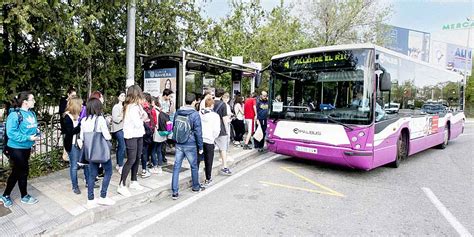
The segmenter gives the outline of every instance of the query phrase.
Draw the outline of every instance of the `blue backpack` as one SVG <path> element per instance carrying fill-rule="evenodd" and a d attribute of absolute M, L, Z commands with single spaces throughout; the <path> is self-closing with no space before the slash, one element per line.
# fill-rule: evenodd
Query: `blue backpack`
<path fill-rule="evenodd" d="M 175 122 L 173 125 L 173 132 L 172 139 L 177 142 L 175 143 L 181 144 L 186 143 L 192 133 L 192 127 L 189 120 L 189 115 L 187 116 L 180 115 L 176 115 Z"/>

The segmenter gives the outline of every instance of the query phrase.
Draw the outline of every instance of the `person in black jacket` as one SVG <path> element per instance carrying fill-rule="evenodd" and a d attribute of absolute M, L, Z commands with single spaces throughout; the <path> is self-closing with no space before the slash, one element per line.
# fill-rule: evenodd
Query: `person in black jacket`
<path fill-rule="evenodd" d="M 72 184 L 72 189 L 75 194 L 80 194 L 81 192 L 78 185 L 77 171 L 79 166 L 78 163 L 80 161 L 81 151 L 77 144 L 78 136 L 80 132 L 80 124 L 78 120 L 82 107 L 82 99 L 76 96 L 72 96 L 69 100 L 67 104 L 66 112 L 64 114 L 64 138 L 63 143 L 65 149 L 68 154 L 70 163 L 70 176 Z M 88 169 L 84 168 L 84 173 L 86 181 L 88 176 Z"/>
<path fill-rule="evenodd" d="M 67 92 L 67 96 L 62 98 L 61 98 L 59 106 L 60 121 L 61 131 L 64 135 L 64 113 L 66 112 L 67 106 L 69 99 L 75 96 L 76 96 L 76 89 L 72 87 L 70 87 Z"/>

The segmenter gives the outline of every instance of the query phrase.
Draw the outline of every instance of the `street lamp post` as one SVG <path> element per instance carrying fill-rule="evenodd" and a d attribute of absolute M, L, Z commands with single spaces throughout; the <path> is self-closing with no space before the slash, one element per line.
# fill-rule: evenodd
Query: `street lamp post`
<path fill-rule="evenodd" d="M 467 80 L 468 60 L 468 54 L 470 42 L 470 38 L 471 28 L 469 23 L 469 25 L 467 39 L 466 46 L 465 59 L 464 78 L 463 82 L 462 101 L 462 105 L 461 109 L 464 110 L 465 110 L 465 102 L 466 104 L 465 97 L 466 97 L 465 93 L 466 93 Z M 469 22 L 471 21 L 471 17 L 467 17 L 467 21 Z"/>

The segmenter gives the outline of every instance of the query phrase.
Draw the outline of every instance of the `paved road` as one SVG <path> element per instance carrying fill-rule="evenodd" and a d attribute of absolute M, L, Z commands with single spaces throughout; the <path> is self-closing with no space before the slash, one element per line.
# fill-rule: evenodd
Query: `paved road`
<path fill-rule="evenodd" d="M 272 154 L 264 154 L 275 159 L 260 165 L 244 170 L 245 174 L 225 178 L 219 176 L 215 186 L 198 195 L 183 190 L 181 199 L 177 201 L 166 199 L 151 203 L 140 209 L 124 213 L 109 220 L 81 230 L 72 234 L 101 233 L 111 234 L 134 233 L 138 236 L 229 235 L 235 236 L 252 235 L 337 235 L 341 236 L 354 235 L 442 235 L 455 236 L 459 233 L 474 234 L 473 169 L 474 124 L 467 124 L 464 136 L 452 141 L 445 150 L 431 149 L 410 157 L 397 169 L 382 167 L 368 172 L 352 170 L 279 156 L 277 158 Z"/>

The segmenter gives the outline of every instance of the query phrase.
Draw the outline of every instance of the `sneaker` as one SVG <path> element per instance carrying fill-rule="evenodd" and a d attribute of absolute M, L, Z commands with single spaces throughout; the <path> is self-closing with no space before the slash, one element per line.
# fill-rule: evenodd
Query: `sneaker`
<path fill-rule="evenodd" d="M 264 149 L 262 148 L 260 148 L 259 147 L 258 152 L 264 152 Z"/>
<path fill-rule="evenodd" d="M 80 193 L 81 195 L 81 192 L 79 188 L 74 188 L 73 191 L 74 193 L 79 195 Z"/>
<path fill-rule="evenodd" d="M 168 160 L 164 157 L 163 158 L 163 162 L 166 163 L 167 163 Z"/>
<path fill-rule="evenodd" d="M 28 195 L 24 196 L 22 199 L 21 197 L 21 202 L 25 204 L 31 204 L 29 205 L 35 204 L 39 201 L 38 200 L 30 195 Z"/>
<path fill-rule="evenodd" d="M 162 168 L 158 166 L 159 167 L 153 167 L 150 171 L 150 173 L 155 174 L 162 174 Z"/>
<path fill-rule="evenodd" d="M 179 198 L 179 194 L 178 193 L 174 193 L 173 195 L 172 193 L 172 198 L 173 200 L 177 200 Z"/>
<path fill-rule="evenodd" d="M 118 172 L 121 176 L 123 168 L 122 165 L 120 168 L 119 166 Z"/>
<path fill-rule="evenodd" d="M 117 192 L 122 195 L 126 197 L 130 197 L 131 195 L 131 194 L 127 187 L 122 185 L 121 183 L 117 189 Z"/>
<path fill-rule="evenodd" d="M 144 189 L 144 187 L 139 184 L 138 181 L 131 181 L 130 186 L 130 188 L 140 191 Z"/>
<path fill-rule="evenodd" d="M 146 171 L 148 170 L 143 170 L 141 176 L 143 178 L 147 178 L 151 176 L 150 172 Z"/>
<path fill-rule="evenodd" d="M 194 193 L 198 193 L 205 190 L 205 187 L 201 186 L 200 187 L 200 188 L 196 190 L 192 189 L 193 194 Z"/>
<path fill-rule="evenodd" d="M 232 173 L 230 170 L 231 169 L 225 168 L 221 169 L 220 172 L 221 174 L 229 176 L 233 174 Z"/>
<path fill-rule="evenodd" d="M 88 200 L 86 205 L 88 209 L 91 209 L 97 207 L 98 205 L 95 199 L 93 200 Z"/>
<path fill-rule="evenodd" d="M 100 197 L 97 201 L 97 204 L 106 206 L 110 206 L 115 204 L 117 202 L 108 197 L 104 198 Z"/>
<path fill-rule="evenodd" d="M 117 172 L 119 170 L 120 166 L 117 164 L 115 168 L 116 168 Z"/>
<path fill-rule="evenodd" d="M 98 188 L 101 186 L 99 184 L 95 183 L 94 184 L 94 188 Z M 88 184 L 85 184 L 86 189 L 88 186 Z"/>
<path fill-rule="evenodd" d="M 1 195 L 0 198 L 0 202 L 2 202 L 5 208 L 10 208 L 13 204 L 12 200 L 11 200 L 10 196 L 5 196 Z"/>
<path fill-rule="evenodd" d="M 206 187 L 206 188 L 210 186 L 213 181 L 212 179 L 208 180 L 205 180 L 204 184 L 200 186 Z"/>
<path fill-rule="evenodd" d="M 104 172 L 103 172 L 97 175 L 99 176 L 96 177 L 103 178 L 104 176 Z"/>
<path fill-rule="evenodd" d="M 251 150 L 252 148 L 247 144 L 246 143 L 243 147 L 244 150 Z"/>

